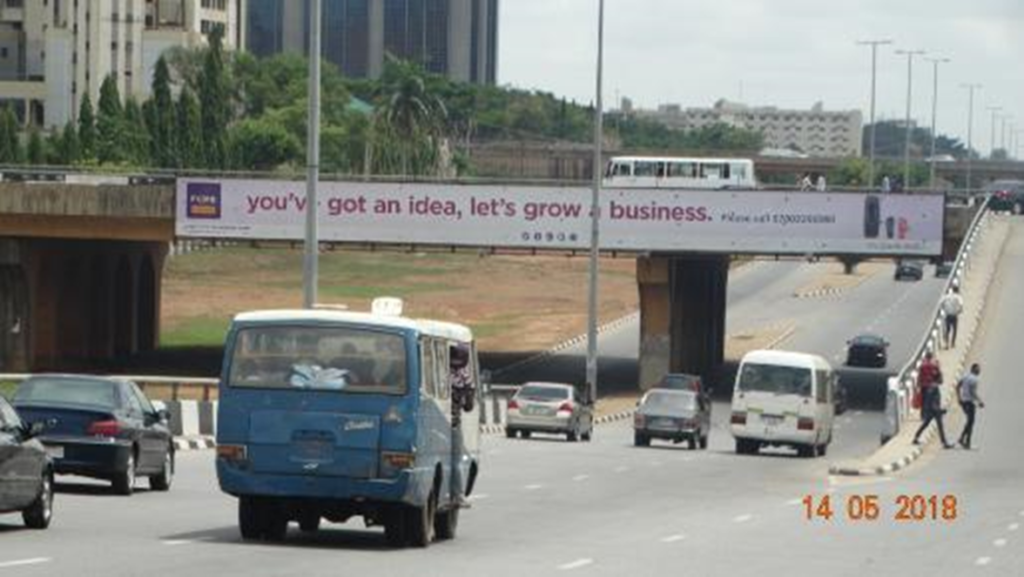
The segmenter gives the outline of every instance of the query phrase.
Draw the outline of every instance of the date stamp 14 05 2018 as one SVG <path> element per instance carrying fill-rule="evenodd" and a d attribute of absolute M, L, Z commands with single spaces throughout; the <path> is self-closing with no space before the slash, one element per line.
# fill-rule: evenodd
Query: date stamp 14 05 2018
<path fill-rule="evenodd" d="M 879 495 L 867 494 L 861 495 L 856 494 L 841 497 L 829 495 L 818 497 L 807 495 L 802 499 L 804 519 L 809 522 L 832 522 L 836 520 L 843 520 L 854 522 L 894 521 L 898 523 L 910 523 L 933 522 L 948 523 L 956 521 L 960 512 L 960 502 L 955 495 L 898 495 L 891 501 L 884 501 Z"/>

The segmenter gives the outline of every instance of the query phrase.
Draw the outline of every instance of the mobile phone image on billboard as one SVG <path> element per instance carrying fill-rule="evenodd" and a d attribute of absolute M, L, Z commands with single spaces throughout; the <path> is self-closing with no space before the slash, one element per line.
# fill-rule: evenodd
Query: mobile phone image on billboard
<path fill-rule="evenodd" d="M 865 238 L 876 238 L 880 235 L 881 221 L 880 199 L 877 196 L 869 195 L 865 199 L 864 232 Z"/>
<path fill-rule="evenodd" d="M 896 229 L 896 219 L 891 216 L 885 219 L 886 235 L 886 239 L 892 239 L 895 237 Z"/>

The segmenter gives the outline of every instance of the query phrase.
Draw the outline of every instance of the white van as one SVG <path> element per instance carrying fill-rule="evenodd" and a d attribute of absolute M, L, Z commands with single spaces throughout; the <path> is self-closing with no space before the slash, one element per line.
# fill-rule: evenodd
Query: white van
<path fill-rule="evenodd" d="M 801 353 L 777 351 L 753 351 L 744 356 L 737 373 L 733 397 L 730 423 L 738 454 L 756 454 L 762 446 L 790 446 L 796 448 L 801 457 L 824 456 L 832 439 L 834 416 L 834 401 L 837 377 L 828 362 L 819 356 Z"/>

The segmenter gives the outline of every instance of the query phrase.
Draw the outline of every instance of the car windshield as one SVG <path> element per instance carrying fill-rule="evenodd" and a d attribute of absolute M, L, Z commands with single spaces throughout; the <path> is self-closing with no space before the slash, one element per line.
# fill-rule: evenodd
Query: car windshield
<path fill-rule="evenodd" d="M 868 335 L 863 335 L 854 339 L 853 344 L 863 346 L 881 346 L 884 341 L 880 337 Z"/>
<path fill-rule="evenodd" d="M 667 375 L 661 380 L 660 387 L 678 390 L 696 390 L 698 378 L 691 375 L 675 374 L 673 375 Z"/>
<path fill-rule="evenodd" d="M 320 390 L 355 393 L 403 394 L 407 388 L 406 366 L 407 360 L 403 337 L 399 334 L 352 327 L 277 326 L 262 328 L 250 328 L 239 331 L 233 349 L 228 380 L 230 386 L 239 388 Z"/>
<path fill-rule="evenodd" d="M 553 401 L 560 401 L 568 399 L 570 395 L 569 388 L 561 387 L 538 385 L 524 385 L 516 396 L 521 399 L 550 402 Z"/>
<path fill-rule="evenodd" d="M 92 407 L 111 408 L 118 406 L 116 384 L 112 382 L 96 380 L 74 379 L 30 379 L 21 384 L 14 398 L 15 403 L 76 405 Z"/>
<path fill-rule="evenodd" d="M 697 402 L 696 394 L 683 392 L 665 392 L 651 391 L 644 399 L 641 406 L 641 411 L 645 413 L 668 413 L 691 412 L 696 410 Z"/>
<path fill-rule="evenodd" d="M 806 368 L 765 364 L 747 363 L 742 366 L 738 386 L 739 390 L 746 392 L 762 392 L 783 395 L 795 395 L 809 397 L 812 391 L 812 377 L 811 370 Z"/>

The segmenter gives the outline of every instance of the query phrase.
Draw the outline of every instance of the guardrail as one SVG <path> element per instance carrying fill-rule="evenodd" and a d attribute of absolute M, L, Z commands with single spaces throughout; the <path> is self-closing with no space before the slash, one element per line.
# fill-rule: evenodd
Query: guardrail
<path fill-rule="evenodd" d="M 884 426 L 880 441 L 883 445 L 898 434 L 913 409 L 911 405 L 919 369 L 927 352 L 935 352 L 942 334 L 944 318 L 940 302 L 936 306 L 928 329 L 915 353 L 899 373 L 888 380 L 887 388 Z M 992 197 L 985 197 L 972 222 L 959 251 L 941 296 L 949 294 L 954 287 L 962 286 L 978 236 L 981 232 L 982 224 L 989 213 L 989 203 Z"/>

